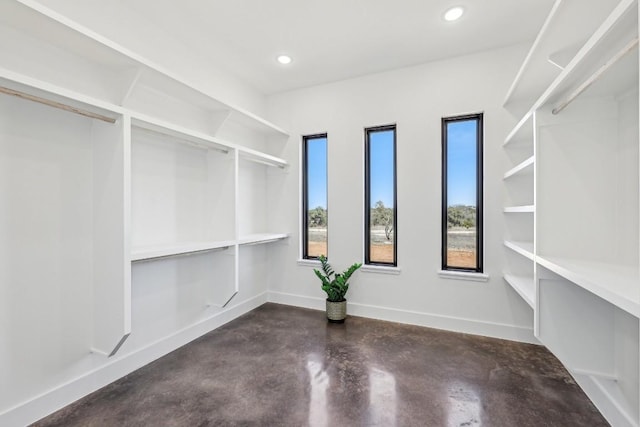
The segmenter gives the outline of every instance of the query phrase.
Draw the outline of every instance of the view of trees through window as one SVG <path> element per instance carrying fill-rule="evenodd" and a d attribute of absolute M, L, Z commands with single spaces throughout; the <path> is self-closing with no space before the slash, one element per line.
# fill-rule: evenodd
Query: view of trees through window
<path fill-rule="evenodd" d="M 304 158 L 303 181 L 304 190 L 303 203 L 304 220 L 303 241 L 303 258 L 316 258 L 322 255 L 328 256 L 328 246 L 327 233 L 328 221 L 327 198 L 327 134 L 308 136 L 303 138 L 303 152 Z"/>
<path fill-rule="evenodd" d="M 482 115 L 477 115 L 470 116 L 449 118 L 443 119 L 443 206 L 447 207 L 443 215 L 443 268 L 481 271 L 481 228 L 477 226 L 481 223 L 482 204 L 481 183 L 481 155 Z"/>
<path fill-rule="evenodd" d="M 367 208 L 365 213 L 366 229 L 366 239 L 365 262 L 375 264 L 383 264 L 396 265 L 396 244 L 395 199 L 396 188 L 395 173 L 395 140 L 396 132 L 395 125 L 366 129 L 366 185 L 365 196 Z"/>

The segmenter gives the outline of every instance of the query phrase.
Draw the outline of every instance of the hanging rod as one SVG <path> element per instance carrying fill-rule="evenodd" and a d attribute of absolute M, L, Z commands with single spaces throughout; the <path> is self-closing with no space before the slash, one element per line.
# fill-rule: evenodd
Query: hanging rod
<path fill-rule="evenodd" d="M 35 102 L 77 114 L 109 123 L 114 124 L 116 119 L 106 116 L 81 109 L 33 95 L 0 86 L 0 92 L 8 95 Z"/>
<path fill-rule="evenodd" d="M 222 247 L 208 248 L 200 249 L 177 253 L 169 253 L 165 255 L 156 255 L 138 259 L 132 259 L 131 262 L 134 263 L 151 262 L 160 259 L 179 257 L 186 257 L 194 255 L 198 255 L 209 252 L 229 250 L 230 246 L 220 246 Z"/>
<path fill-rule="evenodd" d="M 603 65 L 580 85 L 567 97 L 552 110 L 552 114 L 556 115 L 564 109 L 574 100 L 600 78 L 604 75 L 604 73 L 638 45 L 638 37 L 632 40 L 619 51 L 608 61 Z"/>

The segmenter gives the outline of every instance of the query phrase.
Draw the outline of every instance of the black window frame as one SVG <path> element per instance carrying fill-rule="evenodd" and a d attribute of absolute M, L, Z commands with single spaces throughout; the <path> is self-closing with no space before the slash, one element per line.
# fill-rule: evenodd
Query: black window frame
<path fill-rule="evenodd" d="M 309 140 L 320 139 L 324 138 L 326 141 L 326 149 L 328 152 L 328 138 L 327 133 L 316 133 L 318 134 L 304 135 L 302 137 L 302 220 L 302 259 L 317 260 L 319 256 L 309 256 L 308 251 L 308 244 L 309 240 L 308 233 L 308 213 L 309 209 L 308 202 L 308 167 L 307 144 Z M 327 202 L 327 248 L 325 256 L 328 258 L 328 199 Z M 327 151 L 327 168 L 328 166 L 328 153 Z M 328 170 L 327 172 L 327 180 L 328 178 Z"/>
<path fill-rule="evenodd" d="M 442 118 L 442 226 L 442 250 L 441 254 L 442 258 L 442 270 L 481 273 L 483 272 L 483 230 L 484 226 L 483 217 L 483 159 L 484 113 L 475 113 Z M 447 265 L 447 256 L 448 242 L 447 223 L 448 219 L 447 212 L 448 199 L 447 176 L 447 144 L 448 140 L 447 127 L 448 123 L 471 120 L 477 120 L 476 135 L 476 235 L 476 269 L 470 268 L 450 266 Z"/>
<path fill-rule="evenodd" d="M 364 207 L 364 226 L 365 242 L 364 261 L 365 265 L 397 267 L 398 263 L 397 252 L 398 245 L 397 232 L 397 126 L 394 122 L 393 124 L 384 125 L 365 128 L 365 170 Z M 370 213 L 371 209 L 370 186 L 370 134 L 376 132 L 388 131 L 393 129 L 393 226 L 394 239 L 393 252 L 393 262 L 372 262 L 370 258 Z"/>

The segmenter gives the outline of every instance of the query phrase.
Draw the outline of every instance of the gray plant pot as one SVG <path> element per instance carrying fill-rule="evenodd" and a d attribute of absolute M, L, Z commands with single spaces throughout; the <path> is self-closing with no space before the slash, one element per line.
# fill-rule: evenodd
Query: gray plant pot
<path fill-rule="evenodd" d="M 346 299 L 339 302 L 333 302 L 326 299 L 326 310 L 328 321 L 334 323 L 343 323 L 346 317 L 347 303 Z"/>

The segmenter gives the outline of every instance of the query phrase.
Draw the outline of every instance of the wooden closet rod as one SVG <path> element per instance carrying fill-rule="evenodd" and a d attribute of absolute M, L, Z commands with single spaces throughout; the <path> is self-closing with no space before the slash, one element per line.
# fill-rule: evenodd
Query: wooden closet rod
<path fill-rule="evenodd" d="M 88 111 L 50 100 L 11 89 L 0 86 L 0 92 L 9 95 L 39 103 L 74 113 L 91 118 L 100 120 L 112 124 L 116 122 L 116 119 L 106 116 Z"/>
<path fill-rule="evenodd" d="M 638 37 L 632 40 L 619 51 L 608 61 L 595 72 L 579 86 L 566 98 L 561 102 L 552 110 L 552 114 L 558 114 L 565 108 L 583 92 L 599 79 L 610 68 L 628 53 L 638 45 Z"/>

